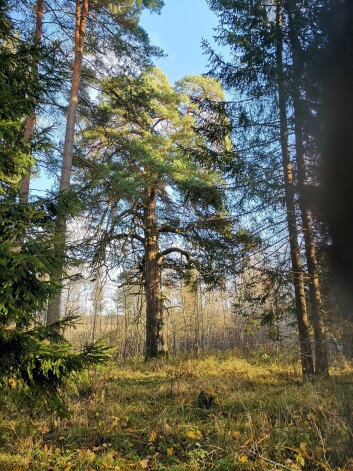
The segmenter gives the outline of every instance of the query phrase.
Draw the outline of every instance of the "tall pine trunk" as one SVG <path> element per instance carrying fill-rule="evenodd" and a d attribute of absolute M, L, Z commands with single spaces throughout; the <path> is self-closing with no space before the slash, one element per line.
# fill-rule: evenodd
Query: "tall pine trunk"
<path fill-rule="evenodd" d="M 67 114 L 66 129 L 60 183 L 60 192 L 64 192 L 70 190 L 70 184 L 72 165 L 75 130 L 78 102 L 78 96 L 80 85 L 84 46 L 84 37 L 88 12 L 89 0 L 82 0 L 82 5 L 80 0 L 76 0 L 75 22 L 75 43 L 73 69 L 70 98 Z M 59 320 L 61 308 L 61 292 L 59 292 L 56 298 L 49 303 L 47 314 L 47 325 Z M 59 230 L 61 238 L 59 250 L 63 260 L 64 256 L 66 239 L 66 221 L 64 217 L 59 222 Z M 62 276 L 62 270 L 58 275 L 59 280 Z"/>
<path fill-rule="evenodd" d="M 36 24 L 34 38 L 34 49 L 36 50 L 39 48 L 42 35 L 42 30 L 44 10 L 44 0 L 38 0 L 37 4 L 36 17 Z M 30 148 L 30 144 L 33 134 L 35 123 L 35 114 L 36 102 L 33 98 L 32 104 L 32 108 L 31 113 L 26 116 L 25 123 L 25 130 L 24 132 L 25 144 L 29 150 Z M 20 184 L 20 198 L 21 202 L 28 203 L 29 195 L 30 177 L 32 168 L 30 166 L 27 170 L 27 175 L 22 178 Z M 38 73 L 38 60 L 36 57 L 33 67 L 33 72 L 32 74 L 33 80 L 36 80 Z"/>
<path fill-rule="evenodd" d="M 314 334 L 315 358 L 315 373 L 321 375 L 328 375 L 328 358 L 326 336 L 321 305 L 321 293 L 315 242 L 313 232 L 311 211 L 307 201 L 306 194 L 307 176 L 304 155 L 302 111 L 302 102 L 300 88 L 300 82 L 301 70 L 300 57 L 301 47 L 295 29 L 291 0 L 286 0 L 286 6 L 289 23 L 289 38 L 292 55 L 293 65 L 293 85 L 292 94 L 294 114 L 295 149 L 296 155 L 297 173 L 299 196 L 299 205 L 303 227 L 304 242 L 309 276 L 309 286 L 311 306 L 311 316 Z"/>
<path fill-rule="evenodd" d="M 156 193 L 155 189 L 151 188 L 146 191 L 146 197 L 144 215 L 145 237 L 144 283 L 146 302 L 146 343 L 145 358 L 148 359 L 167 355 L 167 347 L 164 336 L 163 301 L 161 281 L 161 266 L 162 260 L 159 248 L 158 233 L 156 215 Z"/>
<path fill-rule="evenodd" d="M 80 86 L 82 65 L 84 48 L 84 38 L 88 13 L 89 0 L 82 0 L 82 6 L 80 0 L 76 0 L 76 8 L 75 17 L 76 21 L 75 30 L 75 46 L 72 81 L 71 86 L 71 90 L 67 115 L 65 138 L 60 184 L 60 192 L 67 191 L 70 187 L 70 182 L 72 165 L 75 130 L 78 102 L 78 95 Z"/>
<path fill-rule="evenodd" d="M 293 274 L 293 281 L 295 292 L 297 322 L 298 326 L 302 369 L 303 377 L 306 379 L 314 374 L 314 370 L 308 319 L 304 285 L 304 274 L 301 261 L 298 240 L 298 233 L 296 220 L 295 201 L 295 195 L 293 177 L 293 171 L 290 156 L 288 138 L 286 101 L 286 93 L 284 80 L 283 63 L 282 16 L 281 0 L 277 0 L 276 7 L 276 52 L 279 108 L 280 118 L 280 136 L 282 156 L 282 163 L 284 175 L 285 199 L 291 258 Z"/>

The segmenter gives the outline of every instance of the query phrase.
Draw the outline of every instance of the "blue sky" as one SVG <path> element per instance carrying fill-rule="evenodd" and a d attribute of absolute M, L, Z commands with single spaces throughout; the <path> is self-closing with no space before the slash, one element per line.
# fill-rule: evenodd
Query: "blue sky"
<path fill-rule="evenodd" d="M 148 33 L 152 43 L 162 48 L 168 55 L 168 57 L 158 60 L 157 65 L 162 71 L 166 73 L 172 83 L 188 74 L 201 74 L 207 71 L 207 57 L 202 54 L 201 43 L 202 38 L 212 41 L 212 37 L 214 33 L 213 29 L 217 27 L 217 18 L 213 12 L 211 12 L 205 0 L 165 0 L 165 5 L 162 10 L 160 15 L 145 13 L 143 14 L 141 24 Z"/>

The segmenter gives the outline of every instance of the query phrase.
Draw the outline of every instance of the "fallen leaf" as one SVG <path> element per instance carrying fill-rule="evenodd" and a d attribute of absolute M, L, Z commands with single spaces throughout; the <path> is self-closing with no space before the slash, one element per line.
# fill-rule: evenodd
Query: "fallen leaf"
<path fill-rule="evenodd" d="M 299 455 L 296 456 L 296 461 L 300 466 L 304 466 L 305 465 L 305 461 L 303 456 Z"/>
<path fill-rule="evenodd" d="M 203 438 L 202 433 L 200 430 L 191 430 L 186 433 L 186 435 L 187 437 L 193 439 L 197 439 L 199 440 Z"/>
<path fill-rule="evenodd" d="M 139 462 L 139 463 L 142 469 L 147 469 L 149 465 L 149 459 L 144 459 Z"/>

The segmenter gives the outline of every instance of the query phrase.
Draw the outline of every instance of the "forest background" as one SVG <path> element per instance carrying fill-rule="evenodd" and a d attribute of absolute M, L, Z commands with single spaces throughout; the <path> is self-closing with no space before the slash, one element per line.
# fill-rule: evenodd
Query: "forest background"
<path fill-rule="evenodd" d="M 81 0 L 56 2 L 1 2 L 0 149 L 1 232 L 0 377 L 5 406 L 32 404 L 32 409 L 60 416 L 68 415 L 68 392 L 81 373 L 113 359 L 123 363 L 138 358 L 168 362 L 176 355 L 198 356 L 212 352 L 233 352 L 265 363 L 271 359 L 291 358 L 300 382 L 328 381 L 340 360 L 342 373 L 352 359 L 352 245 L 349 223 L 352 212 L 352 138 L 350 114 L 353 101 L 351 46 L 353 6 L 347 1 L 207 1 L 200 11 L 195 1 L 185 17 L 182 3 L 164 6 L 175 22 L 164 27 L 179 31 L 179 48 L 163 59 L 163 38 L 155 47 L 141 24 L 150 30 L 148 13 L 162 13 L 163 2 L 156 0 L 126 0 L 119 2 Z M 198 34 L 205 27 L 202 49 L 208 72 L 200 76 L 201 66 L 185 59 L 184 49 L 193 55 L 188 32 Z M 324 445 L 315 459 L 297 444 L 288 469 L 305 466 L 305 460 L 329 467 Z M 267 462 L 257 451 L 233 457 L 246 467 L 251 453 Z M 341 466 L 348 461 L 335 450 L 331 458 Z M 174 84 L 153 63 L 165 67 Z M 215 26 L 212 34 L 202 17 Z M 177 378 L 172 372 L 171 395 Z M 175 65 L 182 58 L 182 75 Z M 206 408 L 219 402 L 208 398 Z"/>

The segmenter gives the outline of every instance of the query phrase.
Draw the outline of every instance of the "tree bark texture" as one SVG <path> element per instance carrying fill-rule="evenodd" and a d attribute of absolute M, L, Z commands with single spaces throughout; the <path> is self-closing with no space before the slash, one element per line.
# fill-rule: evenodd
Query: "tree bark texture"
<path fill-rule="evenodd" d="M 72 166 L 73 153 L 75 130 L 78 102 L 78 96 L 80 84 L 84 47 L 84 37 L 88 12 L 89 0 L 82 0 L 82 6 L 80 0 L 76 0 L 76 10 L 75 17 L 76 21 L 75 30 L 75 46 L 71 90 L 67 115 L 65 138 L 60 184 L 60 191 L 67 191 L 70 187 L 70 182 Z"/>
<path fill-rule="evenodd" d="M 161 269 L 162 259 L 159 248 L 158 233 L 156 215 L 156 190 L 153 188 L 149 188 L 146 193 L 146 198 L 144 216 L 145 238 L 144 282 L 146 301 L 146 343 L 145 358 L 148 359 L 167 355 L 167 347 L 164 335 L 163 300 L 161 281 Z"/>
<path fill-rule="evenodd" d="M 34 38 L 34 48 L 39 49 L 42 34 L 42 30 L 44 10 L 44 0 L 38 0 L 37 4 L 36 23 Z M 25 130 L 24 132 L 25 144 L 30 150 L 30 142 L 32 138 L 35 124 L 35 112 L 36 102 L 33 98 L 32 109 L 32 113 L 26 116 L 25 123 Z M 22 177 L 20 184 L 20 199 L 22 203 L 27 203 L 29 199 L 29 195 L 30 177 L 32 168 L 28 167 L 26 176 Z M 38 62 L 37 58 L 33 65 L 33 71 L 32 76 L 34 80 L 38 74 Z"/>
<path fill-rule="evenodd" d="M 84 38 L 88 13 L 89 0 L 82 0 L 82 5 L 80 0 L 76 0 L 75 21 L 75 43 L 73 69 L 70 98 L 67 114 L 64 148 L 59 191 L 64 192 L 70 190 L 70 181 L 71 177 L 76 120 L 78 103 L 78 96 L 80 84 L 84 47 Z M 60 318 L 61 306 L 61 292 L 59 292 L 56 298 L 49 303 L 47 314 L 47 325 L 51 324 Z M 62 245 L 62 258 L 64 258 L 66 231 L 66 220 L 62 219 L 59 223 L 59 230 L 65 239 Z M 62 270 L 58 275 L 59 280 L 62 276 Z"/>
<path fill-rule="evenodd" d="M 295 29 L 292 6 L 292 0 L 287 0 L 286 2 L 289 24 L 289 38 L 292 55 L 293 65 L 293 73 L 292 77 L 293 83 L 292 93 L 294 116 L 295 149 L 296 157 L 299 198 L 299 205 L 303 227 L 303 232 L 309 279 L 309 287 L 311 306 L 311 317 L 314 334 L 315 360 L 315 373 L 319 375 L 328 375 L 328 362 L 327 343 L 323 317 L 321 306 L 321 295 L 319 273 L 313 232 L 311 211 L 306 196 L 307 175 L 304 155 L 302 109 L 302 103 L 300 89 L 301 66 L 300 61 L 300 44 Z"/>
<path fill-rule="evenodd" d="M 314 370 L 308 319 L 304 285 L 304 274 L 301 261 L 298 240 L 298 232 L 296 220 L 295 201 L 295 195 L 293 179 L 293 171 L 290 156 L 288 140 L 287 115 L 286 106 L 286 94 L 284 81 L 283 64 L 282 16 L 281 0 L 277 0 L 276 9 L 277 45 L 276 49 L 278 92 L 280 119 L 280 135 L 282 158 L 282 163 L 284 175 L 285 199 L 291 259 L 293 274 L 293 281 L 295 292 L 297 322 L 298 326 L 302 369 L 303 377 L 306 379 L 314 374 Z"/>

